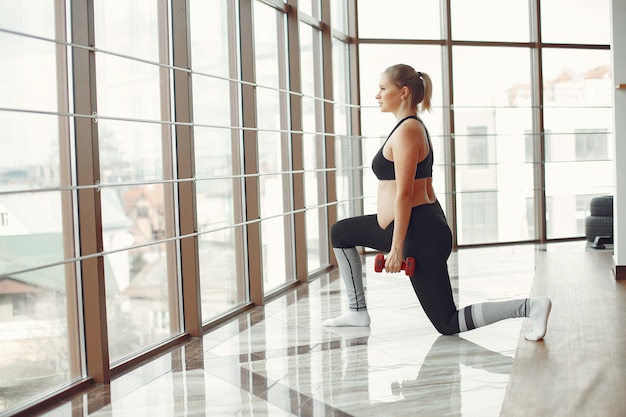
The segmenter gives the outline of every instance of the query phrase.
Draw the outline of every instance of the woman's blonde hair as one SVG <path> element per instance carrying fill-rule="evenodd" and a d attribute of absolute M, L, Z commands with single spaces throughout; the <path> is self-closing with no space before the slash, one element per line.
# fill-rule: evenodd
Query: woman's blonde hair
<path fill-rule="evenodd" d="M 416 109 L 417 114 L 426 111 L 431 111 L 432 87 L 432 82 L 430 76 L 426 73 L 417 71 L 411 66 L 404 64 L 398 64 L 387 68 L 384 73 L 388 76 L 390 80 L 396 87 L 401 88 L 406 86 L 410 91 L 409 96 L 411 108 Z"/>

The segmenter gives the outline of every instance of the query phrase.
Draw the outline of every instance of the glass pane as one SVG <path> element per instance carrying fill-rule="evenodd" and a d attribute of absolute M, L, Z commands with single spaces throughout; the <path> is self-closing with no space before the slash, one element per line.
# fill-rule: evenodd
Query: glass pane
<path fill-rule="evenodd" d="M 67 126 L 67 118 L 34 114 L 0 111 L 0 141 L 2 149 L 0 153 L 0 183 L 7 190 L 18 190 L 24 187 L 28 189 L 35 189 L 41 187 L 57 187 L 62 185 L 63 179 L 69 176 L 69 172 L 61 172 L 61 168 L 68 170 L 68 166 L 62 167 L 59 156 L 61 143 L 66 143 L 67 138 L 59 139 L 60 126 Z M 36 106 L 38 101 L 34 100 L 31 105 Z M 25 57 L 26 61 L 34 58 L 30 56 Z M 46 96 L 43 101 L 48 101 Z M 5 96 L 1 93 L 0 98 Z"/>
<path fill-rule="evenodd" d="M 328 261 L 325 255 L 327 247 L 324 243 L 328 240 L 327 234 L 322 234 L 322 229 L 319 224 L 320 220 L 325 218 L 325 211 L 320 208 L 316 209 L 306 210 L 307 253 L 308 261 L 307 265 L 309 272 L 319 269 L 322 265 L 322 261 L 324 258 L 326 264 Z"/>
<path fill-rule="evenodd" d="M 162 154 L 164 146 L 169 147 L 169 140 L 163 142 L 161 139 L 162 127 L 156 124 L 145 124 L 101 119 L 98 123 L 99 132 L 101 183 L 133 182 L 151 180 L 160 180 L 165 178 Z M 158 95 L 154 98 L 158 100 Z"/>
<path fill-rule="evenodd" d="M 200 274 L 201 280 L 203 321 L 207 321 L 247 300 L 244 265 L 242 228 L 233 226 L 241 221 L 241 179 L 233 176 L 233 153 L 238 152 L 229 130 L 197 127 L 194 130 L 194 140 L 196 151 L 196 197 L 199 237 Z"/>
<path fill-rule="evenodd" d="M 298 7 L 300 11 L 310 16 L 320 19 L 320 6 L 321 0 L 298 0 Z"/>
<path fill-rule="evenodd" d="M 0 5 L 0 28 L 21 33 L 39 36 L 51 39 L 55 39 L 55 3 L 48 0 L 25 0 L 17 2 L 4 1 Z M 49 43 L 38 41 L 36 43 L 42 46 Z M 5 46 L 1 41 L 0 45 Z M 28 67 L 24 65 L 24 70 Z M 3 60 L 6 58 L 3 54 Z"/>
<path fill-rule="evenodd" d="M 104 186 L 101 192 L 104 250 L 115 252 L 104 257 L 110 268 L 105 269 L 108 331 L 111 362 L 116 362 L 179 331 L 179 316 L 177 292 L 178 279 L 175 243 L 159 241 L 175 236 L 174 193 L 172 185 L 157 182 L 173 178 L 171 128 L 169 124 L 146 123 L 100 119 L 98 123 L 101 177 Z M 167 122 L 170 118 L 169 72 L 154 65 L 101 52 L 96 55 L 98 92 L 98 112 L 104 116 Z M 119 52 L 136 58 L 160 61 L 160 56 L 168 55 L 159 51 L 159 12 L 157 3 L 141 6 L 119 0 L 113 1 L 96 0 L 94 4 L 95 12 L 95 34 L 99 48 Z M 137 185 L 151 181 L 155 183 Z"/>
<path fill-rule="evenodd" d="M 174 264 L 166 262 L 175 254 L 174 248 L 167 243 L 162 243 L 112 254 L 105 256 L 105 265 L 107 300 L 107 318 L 109 341 L 109 351 L 112 363 L 136 351 L 158 342 L 168 337 L 178 329 L 177 306 L 174 298 L 174 307 L 169 306 L 171 301 L 169 285 L 172 276 L 176 273 Z"/>
<path fill-rule="evenodd" d="M 319 107 L 320 100 L 316 100 L 321 94 L 320 82 L 321 74 L 321 65 L 319 53 L 321 50 L 319 34 L 316 30 L 305 24 L 300 24 L 300 47 L 301 83 L 302 93 L 306 96 L 302 98 L 302 115 L 303 131 L 310 133 L 320 131 L 323 127 L 321 121 L 321 115 L 316 111 Z"/>
<path fill-rule="evenodd" d="M 53 43 L 6 33 L 0 32 L 0 53 L 2 57 L 2 65 L 0 65 L 0 107 L 8 108 L 47 111 L 57 111 L 56 49 Z M 12 146 L 13 140 L 2 143 L 2 153 L 6 158 L 12 154 L 5 146 Z M 53 117 L 41 120 L 50 126 L 55 126 L 57 122 Z M 25 139 L 32 140 L 28 133 L 22 133 L 20 142 Z M 23 127 L 31 130 L 40 128 L 27 125 Z M 4 3 L 0 7 L 0 15 L 3 11 Z M 48 19 L 53 19 L 53 15 L 48 15 Z M 24 142 L 22 144 L 14 146 L 27 146 Z M 5 20 L 3 15 L 0 20 Z M 54 127 L 51 131 L 55 131 Z"/>
<path fill-rule="evenodd" d="M 76 326 L 76 310 L 69 312 L 65 305 L 68 298 L 75 298 L 74 282 L 66 281 L 66 269 L 62 266 L 56 266 L 25 273 L 18 273 L 7 276 L 3 275 L 0 281 L 0 328 L 2 328 L 0 370 L 0 382 L 3 388 L 0 398 L 0 411 L 6 410 L 55 388 L 60 387 L 78 376 L 77 369 L 72 368 L 72 354 L 76 353 L 75 329 L 67 326 Z M 60 233 L 47 240 L 35 232 L 30 236 L 1 236 L 0 241 L 3 256 L 17 253 L 27 247 L 44 249 L 43 255 L 47 260 L 55 256 L 42 245 L 59 243 L 54 239 L 62 237 Z M 76 268 L 74 264 L 69 264 L 68 269 Z M 74 273 L 68 272 L 68 278 Z"/>
<path fill-rule="evenodd" d="M 259 1 L 254 1 L 255 29 L 255 61 L 257 82 L 259 86 L 256 90 L 257 113 L 258 137 L 258 163 L 260 175 L 260 208 L 261 218 L 274 217 L 261 222 L 264 289 L 266 293 L 294 279 L 293 256 L 292 215 L 280 216 L 292 210 L 291 174 L 281 174 L 291 169 L 289 135 L 283 132 L 288 128 L 288 94 L 276 90 L 287 88 L 286 63 L 286 43 L 284 38 L 285 14 Z"/>
<path fill-rule="evenodd" d="M 338 135 L 335 139 L 335 164 L 337 168 L 336 180 L 338 205 L 337 210 L 337 216 L 338 220 L 357 215 L 362 213 L 362 202 L 354 198 L 362 198 L 363 194 L 362 182 L 363 172 L 361 165 L 360 149 L 363 142 L 361 138 L 349 136 Z"/>
<path fill-rule="evenodd" d="M 72 199 L 69 191 L 61 192 L 55 191 L 41 192 L 27 182 L 41 180 L 33 171 L 4 170 L 0 184 L 0 245 L 3 249 L 0 253 L 0 276 L 4 278 L 6 273 L 9 277 L 12 272 L 39 267 L 47 264 L 61 262 L 65 259 L 73 257 L 73 250 L 64 251 L 64 227 L 72 227 L 64 223 L 64 205 Z M 10 242 L 16 242 L 14 247 Z"/>
<path fill-rule="evenodd" d="M 264 291 L 268 292 L 285 284 L 288 280 L 292 280 L 293 274 L 289 275 L 285 274 L 287 270 L 293 270 L 292 260 L 294 259 L 293 246 L 287 243 L 292 241 L 291 230 L 291 216 L 282 216 L 261 221 L 262 246 L 263 268 Z M 290 239 L 280 238 L 283 236 L 287 237 Z"/>
<path fill-rule="evenodd" d="M 331 0 L 331 24 L 332 28 L 341 32 L 348 35 L 348 12 L 347 10 L 348 2 L 341 0 Z"/>
<path fill-rule="evenodd" d="M 384 8 L 379 1 L 358 1 L 358 18 L 359 38 L 411 39 L 441 39 L 440 14 L 440 0 L 389 0 L 384 3 Z M 402 16 L 412 16 L 415 21 L 405 20 Z"/>
<path fill-rule="evenodd" d="M 257 107 L 257 122 L 259 129 L 274 130 L 280 130 L 285 120 L 285 115 L 281 114 L 281 107 L 285 102 L 285 95 L 276 90 L 286 87 L 285 71 L 284 62 L 285 51 L 279 48 L 280 43 L 278 37 L 283 35 L 278 29 L 283 26 L 284 15 L 268 6 L 256 1 L 254 10 L 255 16 L 255 55 L 256 75 L 259 86 L 256 91 L 257 95 L 257 103 L 263 103 Z"/>
<path fill-rule="evenodd" d="M 237 92 L 238 87 L 225 79 L 237 68 L 231 68 L 232 62 L 230 56 L 235 51 L 229 51 L 229 38 L 234 30 L 228 26 L 230 0 L 191 0 L 190 7 L 192 70 L 197 73 L 192 75 L 194 121 L 198 124 L 230 127 L 226 129 L 215 129 L 199 126 L 194 127 L 197 215 L 198 219 L 202 320 L 206 322 L 245 302 L 248 297 L 245 272 L 243 227 L 233 226 L 242 222 L 242 180 L 236 176 L 240 173 L 241 131 L 229 129 L 237 115 L 231 115 L 232 104 L 231 100 Z"/>
<path fill-rule="evenodd" d="M 225 228 L 216 227 L 211 229 L 205 228 L 199 239 L 199 250 L 201 285 L 202 321 L 206 322 L 238 306 L 246 301 L 248 292 L 244 277 L 245 271 L 240 252 L 243 244 L 243 229 L 239 227 Z M 210 204 L 215 210 L 214 201 L 197 201 L 204 206 Z"/>
<path fill-rule="evenodd" d="M 218 126 L 230 127 L 231 118 L 230 93 L 231 86 L 229 82 L 208 76 L 194 74 L 192 77 L 193 99 L 193 112 L 194 122 L 201 125 Z"/>
<path fill-rule="evenodd" d="M 530 38 L 529 33 L 530 25 L 529 0 L 510 0 L 506 1 L 496 0 L 476 0 L 472 1 L 458 0 L 451 0 L 451 19 L 452 39 L 457 40 L 488 41 L 510 41 L 527 42 Z M 482 62 L 478 59 L 474 62 Z"/>
<path fill-rule="evenodd" d="M 148 185 L 105 188 L 101 190 L 102 202 L 103 239 L 106 251 L 116 251 L 105 257 L 105 266 L 110 355 L 112 362 L 170 335 L 177 325 L 176 309 L 171 311 L 169 303 L 169 282 L 176 282 L 176 246 L 171 242 L 156 244 L 149 244 L 173 235 L 173 221 L 168 215 L 171 211 L 172 190 L 169 184 L 152 184 Z M 134 250 L 128 247 L 145 245 Z"/>
<path fill-rule="evenodd" d="M 334 107 L 334 125 L 335 133 L 345 135 L 351 131 L 350 126 L 350 107 L 347 106 L 350 104 L 350 80 L 349 51 L 348 44 L 335 39 L 333 39 L 333 91 L 335 104 Z"/>
<path fill-rule="evenodd" d="M 229 64 L 228 24 L 229 20 L 228 11 L 230 0 L 189 0 L 190 39 L 191 45 L 193 70 L 200 73 L 225 77 L 229 76 Z"/>
<path fill-rule="evenodd" d="M 159 40 L 156 30 L 158 22 L 158 2 L 146 3 L 121 0 L 94 0 L 95 12 L 94 16 L 97 47 L 102 50 L 114 52 L 129 56 L 159 62 Z"/>
<path fill-rule="evenodd" d="M 445 187 L 446 173 L 447 167 L 443 165 L 433 165 L 433 186 L 435 190 L 437 198 L 444 212 L 447 216 L 447 201 L 454 198 L 454 193 L 451 191 L 447 191 Z M 443 154 L 443 147 L 441 147 L 437 154 Z M 435 146 L 433 143 L 433 147 L 435 150 Z"/>
<path fill-rule="evenodd" d="M 362 196 L 361 187 L 355 188 L 355 179 L 359 179 L 356 184 L 360 184 L 362 175 L 360 168 L 360 157 L 355 158 L 358 162 L 356 170 L 353 163 L 355 154 L 360 156 L 360 152 L 353 152 L 353 146 L 360 147 L 360 139 L 351 137 L 351 108 L 346 105 L 350 103 L 350 82 L 349 49 L 347 44 L 338 40 L 333 39 L 333 92 L 336 103 L 334 107 L 335 115 L 334 125 L 336 135 L 334 139 L 335 164 L 337 168 L 335 182 L 337 189 L 337 218 L 341 219 L 362 213 L 356 208 L 361 206 L 361 201 L 352 199 L 351 196 Z"/>
<path fill-rule="evenodd" d="M 257 83 L 267 86 L 278 88 L 280 86 L 278 66 L 277 67 L 280 52 L 278 38 L 279 28 L 283 26 L 282 21 L 283 17 L 281 13 L 257 0 L 254 3 L 255 33 L 255 51 L 256 59 Z"/>
<path fill-rule="evenodd" d="M 73 221 L 75 212 L 71 191 L 59 191 L 58 187 L 71 187 L 70 122 L 66 116 L 43 115 L 27 111 L 42 111 L 67 114 L 67 74 L 60 70 L 67 61 L 67 49 L 47 41 L 4 32 L 0 32 L 0 109 L 0 243 L 0 414 L 35 398 L 58 389 L 83 376 L 83 357 L 79 335 L 80 321 L 77 302 L 77 271 Z M 65 42 L 65 38 L 55 38 L 56 24 L 64 29 L 64 23 L 55 16 L 55 3 L 48 1 L 27 0 L 22 2 L 0 2 L 0 30 L 8 30 Z"/>
<path fill-rule="evenodd" d="M 106 116 L 135 119 L 160 120 L 160 88 L 161 84 L 160 71 L 157 66 L 104 54 L 97 55 L 98 114 Z"/>
<path fill-rule="evenodd" d="M 71 224 L 63 224 L 62 217 L 72 209 L 64 205 L 72 201 L 68 192 L 33 192 L 29 193 L 0 194 L 0 327 L 2 334 L 0 341 L 0 383 L 4 388 L 0 396 L 0 411 L 60 386 L 82 375 L 78 346 L 78 321 L 76 305 L 76 266 L 73 262 L 64 265 L 45 267 L 45 265 L 59 262 L 74 256 Z M 0 192 L 6 191 L 6 183 L 3 179 L 0 183 Z M 16 182 L 12 181 L 12 189 L 17 191 Z M 31 268 L 39 268 L 30 271 L 20 272 Z M 31 173 L 28 179 L 35 180 Z"/>
<path fill-rule="evenodd" d="M 305 183 L 305 206 L 308 210 L 306 214 L 307 243 L 308 267 L 310 272 L 320 267 L 324 261 L 324 263 L 328 261 L 326 253 L 328 237 L 326 224 L 326 211 L 321 208 L 317 209 L 316 207 L 325 203 L 325 174 L 321 169 L 324 147 L 323 137 L 312 135 L 306 135 L 303 137 L 304 145 L 305 171 L 304 179 Z"/>
<path fill-rule="evenodd" d="M 286 270 L 279 272 L 276 266 L 277 262 L 286 266 L 285 261 L 276 257 L 285 258 L 284 245 L 286 240 L 291 243 L 291 228 L 285 228 L 284 220 L 280 217 L 263 222 L 262 237 L 264 268 L 265 290 L 270 290 L 278 284 L 284 284 L 289 276 Z M 259 185 L 260 189 L 260 198 L 261 218 L 277 216 L 291 209 L 290 200 L 286 199 L 286 190 L 290 183 L 286 174 L 268 174 L 262 172 Z M 259 132 L 259 151 L 264 153 L 259 155 L 259 165 L 266 172 L 277 172 L 281 161 L 276 158 L 280 155 L 281 147 L 278 134 L 265 133 Z M 270 258 L 269 253 L 275 254 Z M 270 265 L 266 263 L 271 259 Z"/>
<path fill-rule="evenodd" d="M 305 190 L 305 206 L 308 210 L 306 214 L 306 222 L 308 267 L 309 271 L 314 271 L 328 262 L 326 241 L 328 241 L 325 210 L 315 208 L 319 205 L 325 203 L 325 174 L 321 169 L 325 167 L 324 154 L 324 135 L 306 134 L 302 137 L 304 150 L 303 155 Z M 323 132 L 323 102 L 318 99 L 322 96 L 321 39 L 318 31 L 305 24 L 300 24 L 302 84 L 303 100 L 302 118 L 305 132 Z"/>
<path fill-rule="evenodd" d="M 192 74 L 193 102 L 193 115 L 195 123 L 216 126 L 231 126 L 230 108 L 230 91 L 232 87 L 228 81 L 223 79 L 229 77 L 228 25 L 228 0 L 197 1 L 190 1 L 190 12 L 192 60 L 193 71 L 200 74 Z"/>
<path fill-rule="evenodd" d="M 541 19 L 542 41 L 552 43 L 610 44 L 611 39 L 610 26 L 611 16 L 611 0 L 541 0 L 540 4 L 541 10 Z"/>
<path fill-rule="evenodd" d="M 306 207 L 312 207 L 324 203 L 322 193 L 320 193 L 320 188 L 323 188 L 324 177 L 319 166 L 323 150 L 323 143 L 321 137 L 314 135 L 303 135 L 303 142 L 305 161 L 304 167 L 307 172 L 305 172 L 305 203 Z"/>
<path fill-rule="evenodd" d="M 530 53 L 528 49 L 514 48 L 458 46 L 453 49 L 454 73 L 454 100 L 455 106 L 483 106 L 487 107 L 500 106 L 529 106 L 530 67 Z M 489 66 L 482 66 L 479 70 L 475 68 L 476 62 L 490 62 Z M 526 98 L 526 102 L 521 101 Z"/>
<path fill-rule="evenodd" d="M 613 122 L 612 101 L 613 89 L 610 51 L 602 51 L 557 49 L 544 51 L 544 110 L 546 173 L 546 222 L 548 239 L 585 236 L 585 219 L 589 212 L 589 202 L 593 197 L 613 193 L 614 178 L 613 163 Z"/>
<path fill-rule="evenodd" d="M 534 198 L 534 183 L 532 159 L 526 159 L 527 133 L 532 130 L 532 109 L 528 99 L 530 92 L 530 55 L 528 51 L 516 48 L 492 48 L 458 47 L 454 49 L 455 109 L 454 116 L 455 134 L 456 180 L 458 239 L 459 245 L 515 241 L 533 239 L 535 217 L 533 211 L 527 212 L 527 200 Z M 478 71 L 472 70 L 477 59 L 492 64 Z"/>

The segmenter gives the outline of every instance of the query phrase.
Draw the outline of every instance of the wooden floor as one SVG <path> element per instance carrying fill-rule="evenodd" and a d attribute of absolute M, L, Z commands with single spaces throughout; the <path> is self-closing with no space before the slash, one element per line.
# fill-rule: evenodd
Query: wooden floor
<path fill-rule="evenodd" d="M 548 333 L 542 343 L 526 343 L 520 340 L 503 404 L 501 416 L 511 417 L 516 416 L 587 416 L 626 416 L 626 281 L 615 281 L 611 250 L 596 251 L 592 250 L 579 254 L 554 246 L 552 250 L 537 252 L 536 273 L 531 293 L 549 296 L 553 301 L 553 309 L 550 317 Z"/>

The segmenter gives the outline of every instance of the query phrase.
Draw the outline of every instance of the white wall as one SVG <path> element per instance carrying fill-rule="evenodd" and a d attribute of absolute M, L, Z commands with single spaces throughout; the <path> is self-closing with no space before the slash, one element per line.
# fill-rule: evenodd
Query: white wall
<path fill-rule="evenodd" d="M 615 265 L 620 267 L 621 272 L 626 266 L 626 89 L 616 89 L 614 96 L 615 167 L 614 220 L 614 255 Z M 615 84 L 626 84 L 626 0 L 612 0 L 612 45 L 613 71 Z"/>

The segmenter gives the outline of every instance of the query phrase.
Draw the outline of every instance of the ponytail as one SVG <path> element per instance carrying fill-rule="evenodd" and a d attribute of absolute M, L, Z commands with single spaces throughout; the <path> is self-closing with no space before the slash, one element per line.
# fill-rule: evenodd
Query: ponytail
<path fill-rule="evenodd" d="M 419 72 L 418 75 L 421 75 L 423 82 L 423 87 L 424 91 L 423 96 L 423 100 L 418 105 L 418 112 L 421 113 L 425 111 L 432 112 L 432 81 L 430 77 L 427 73 Z"/>

